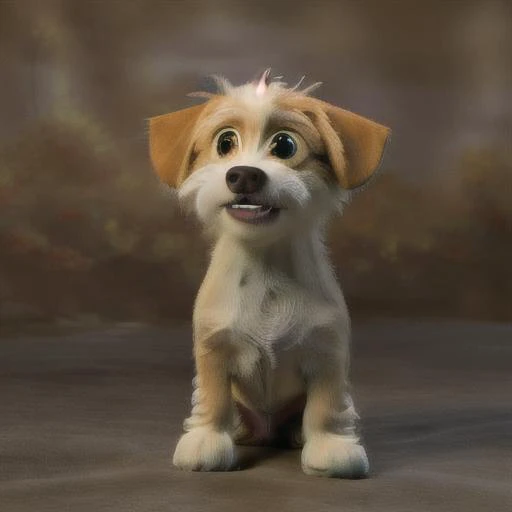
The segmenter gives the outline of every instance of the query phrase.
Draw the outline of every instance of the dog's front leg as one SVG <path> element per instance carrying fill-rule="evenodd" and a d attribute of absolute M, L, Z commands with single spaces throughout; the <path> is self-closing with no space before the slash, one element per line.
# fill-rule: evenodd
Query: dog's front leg
<path fill-rule="evenodd" d="M 302 466 L 305 473 L 313 475 L 343 478 L 360 478 L 368 475 L 369 465 L 364 447 L 360 444 L 356 431 L 356 422 L 358 417 L 347 389 L 348 348 L 339 347 L 339 341 L 334 339 L 331 348 L 338 346 L 339 350 L 322 352 L 321 350 L 307 356 L 304 369 L 307 385 L 307 400 L 303 418 L 303 434 L 305 442 L 302 453 Z"/>
<path fill-rule="evenodd" d="M 173 464 L 182 469 L 196 471 L 220 471 L 232 469 L 236 459 L 234 445 L 231 435 L 233 420 L 233 404 L 231 394 L 231 383 L 229 370 L 230 364 L 230 349 L 222 340 L 222 334 L 216 334 L 202 339 L 195 346 L 195 355 L 197 378 L 196 402 L 193 408 L 192 416 L 186 420 L 185 427 L 187 431 L 179 440 L 173 458 Z"/>

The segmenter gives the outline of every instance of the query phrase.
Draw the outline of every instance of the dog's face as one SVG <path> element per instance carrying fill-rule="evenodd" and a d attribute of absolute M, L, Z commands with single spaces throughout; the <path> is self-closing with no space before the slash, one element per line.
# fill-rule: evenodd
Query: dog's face
<path fill-rule="evenodd" d="M 268 72 L 256 83 L 250 83 L 239 87 L 225 86 L 225 94 L 213 96 L 204 104 L 154 118 L 150 122 L 150 142 L 153 165 L 163 180 L 178 190 L 181 201 L 193 209 L 202 222 L 216 233 L 229 233 L 238 238 L 256 243 L 270 243 L 282 237 L 308 228 L 325 219 L 339 204 L 347 190 L 360 186 L 369 179 L 379 165 L 389 132 L 387 128 L 277 83 L 268 83 Z"/>

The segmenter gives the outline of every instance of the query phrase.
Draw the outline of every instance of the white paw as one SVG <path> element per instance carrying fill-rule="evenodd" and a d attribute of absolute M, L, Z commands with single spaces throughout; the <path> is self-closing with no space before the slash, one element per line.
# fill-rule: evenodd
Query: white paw
<path fill-rule="evenodd" d="M 364 447 L 358 443 L 356 438 L 327 433 L 313 435 L 304 446 L 302 453 L 302 466 L 305 473 L 311 475 L 344 478 L 361 478 L 367 476 L 369 471 L 369 462 Z"/>
<path fill-rule="evenodd" d="M 227 432 L 222 432 L 214 430 L 208 427 L 197 427 L 183 435 L 178 442 L 173 458 L 173 464 L 179 468 L 184 470 L 195 471 L 225 471 L 232 468 L 236 460 L 234 444 L 230 436 Z"/>

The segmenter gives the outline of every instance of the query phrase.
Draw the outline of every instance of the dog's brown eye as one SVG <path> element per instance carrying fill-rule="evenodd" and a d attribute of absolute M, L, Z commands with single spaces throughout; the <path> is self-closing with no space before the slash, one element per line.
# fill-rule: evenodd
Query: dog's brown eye
<path fill-rule="evenodd" d="M 272 139 L 271 144 L 271 154 L 276 157 L 282 159 L 288 159 L 294 156 L 297 150 L 297 144 L 294 138 L 289 134 L 285 132 L 276 134 Z"/>
<path fill-rule="evenodd" d="M 229 154 L 238 147 L 239 143 L 237 134 L 232 130 L 226 130 L 219 135 L 217 142 L 217 151 L 220 157 L 225 156 Z"/>

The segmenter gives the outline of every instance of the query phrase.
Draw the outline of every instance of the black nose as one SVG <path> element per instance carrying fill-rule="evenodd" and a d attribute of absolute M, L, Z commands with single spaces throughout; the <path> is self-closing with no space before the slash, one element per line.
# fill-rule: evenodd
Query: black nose
<path fill-rule="evenodd" d="M 255 167 L 245 166 L 235 166 L 228 170 L 226 174 L 226 182 L 228 187 L 233 193 L 242 194 L 250 194 L 260 191 L 265 183 L 267 176 L 261 169 Z"/>

